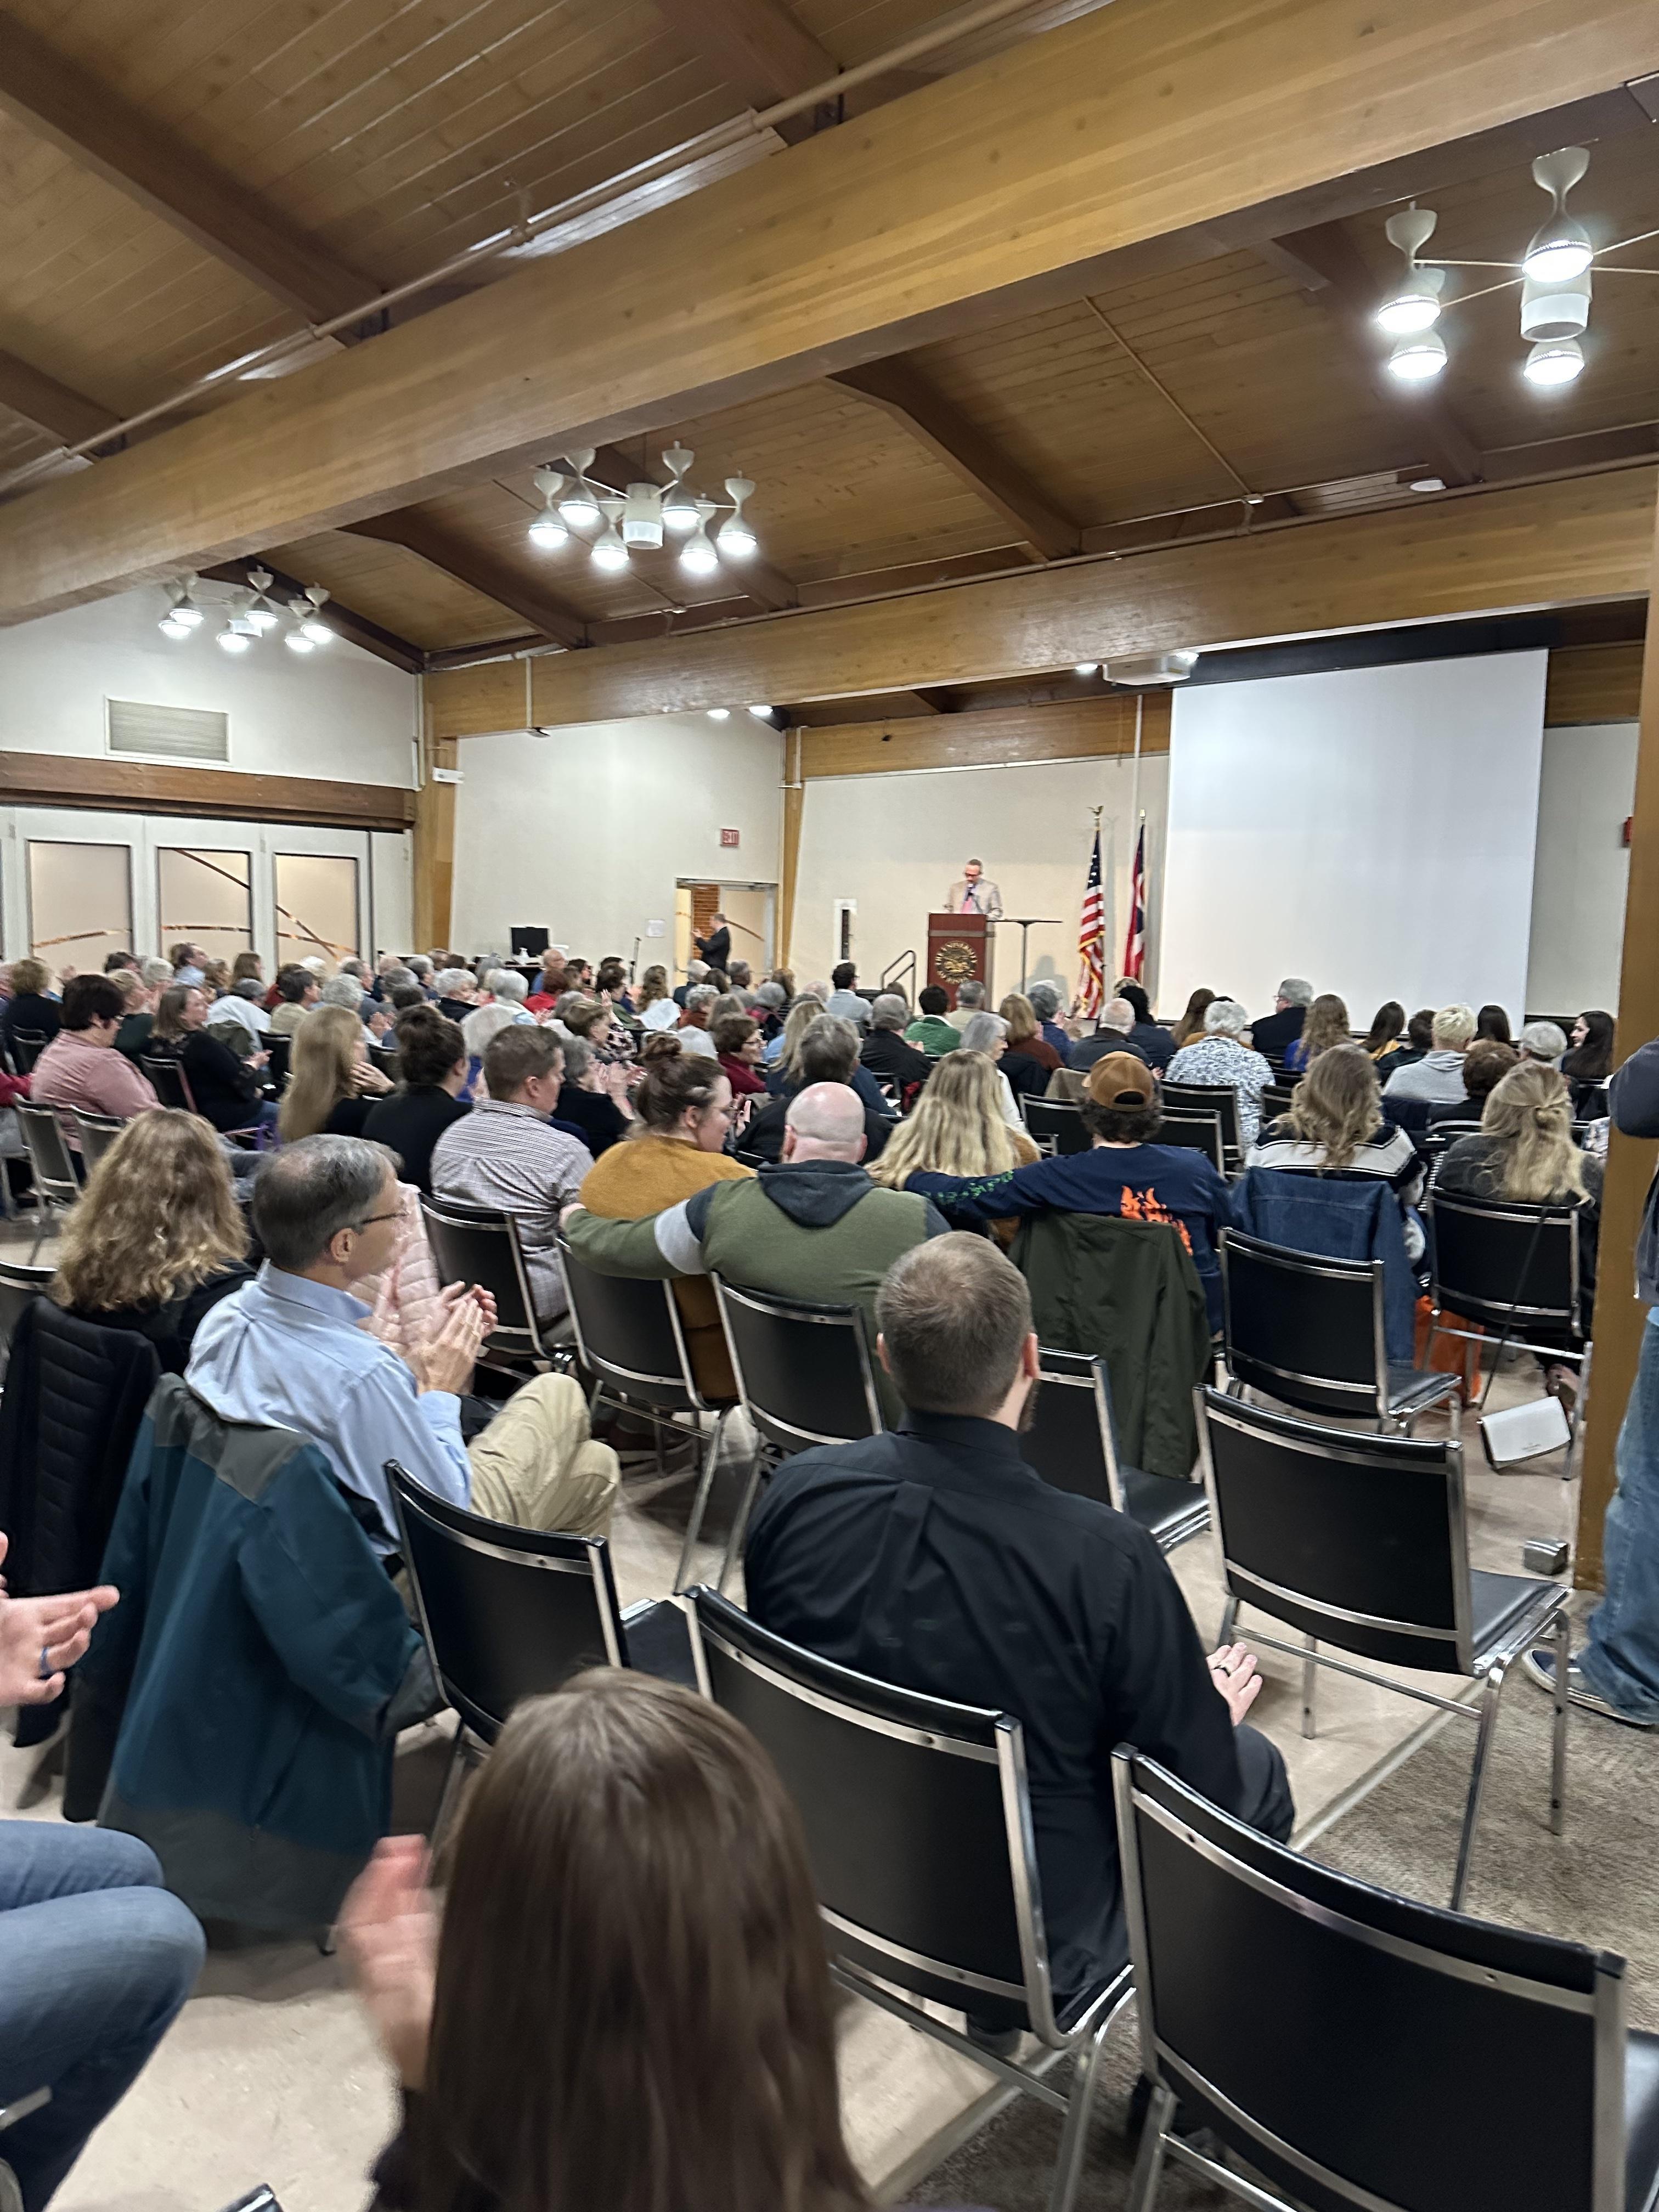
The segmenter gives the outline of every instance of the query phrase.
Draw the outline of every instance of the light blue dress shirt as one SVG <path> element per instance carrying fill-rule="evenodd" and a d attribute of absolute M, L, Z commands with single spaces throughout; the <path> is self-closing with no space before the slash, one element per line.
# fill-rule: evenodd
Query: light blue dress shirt
<path fill-rule="evenodd" d="M 470 1503 L 470 1463 L 461 1432 L 459 1397 L 448 1392 L 419 1392 L 413 1373 L 398 1356 L 365 1329 L 372 1309 L 346 1291 L 274 1268 L 267 1261 L 252 1283 L 215 1305 L 197 1329 L 185 1381 L 222 1419 L 283 1427 L 315 1441 L 345 1486 L 376 1505 L 383 1529 L 376 1546 L 384 1554 L 398 1548 L 396 1522 L 383 1464 L 392 1458 L 441 1498 L 465 1508 Z"/>

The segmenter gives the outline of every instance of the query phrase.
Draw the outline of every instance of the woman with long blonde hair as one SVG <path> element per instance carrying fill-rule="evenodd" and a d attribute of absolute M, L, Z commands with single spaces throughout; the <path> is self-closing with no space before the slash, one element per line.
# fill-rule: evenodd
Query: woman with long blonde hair
<path fill-rule="evenodd" d="M 1248 1154 L 1247 1165 L 1292 1172 L 1373 1176 L 1389 1180 L 1406 1206 L 1414 1206 L 1422 1193 L 1423 1172 L 1415 1148 L 1407 1132 L 1384 1121 L 1376 1067 L 1364 1048 L 1347 1042 L 1317 1054 L 1294 1090 L 1289 1110 L 1266 1131 Z M 1407 1221 L 1407 1243 L 1420 1251 L 1420 1228 Z"/>
<path fill-rule="evenodd" d="M 288 1143 L 317 1133 L 360 1136 L 371 1103 L 393 1088 L 386 1078 L 368 1062 L 362 1022 L 354 1008 L 320 1004 L 307 1012 L 293 1033 L 289 1081 L 280 1104 L 277 1127 L 282 1142 Z"/>
<path fill-rule="evenodd" d="M 782 1033 L 781 1048 L 776 1057 L 776 1066 L 781 1071 L 782 1086 L 793 1091 L 800 1081 L 799 1048 L 808 1028 L 826 1010 L 823 998 L 805 993 L 792 1004 Z"/>
<path fill-rule="evenodd" d="M 208 1122 L 190 1113 L 157 1109 L 137 1115 L 116 1137 L 92 1173 L 63 1233 L 58 1269 L 48 1289 L 53 1301 L 88 1322 L 141 1332 L 154 1343 L 165 1371 L 183 1372 L 198 1322 L 216 1302 L 247 1279 L 249 1240 L 226 1159 Z"/>
<path fill-rule="evenodd" d="M 1038 1147 L 1027 1137 L 1012 1130 L 1004 1117 L 997 1064 L 988 1054 L 960 1048 L 942 1058 L 931 1073 L 909 1117 L 900 1123 L 869 1172 L 872 1180 L 888 1188 L 902 1190 L 910 1174 L 923 1170 L 974 1178 L 1006 1175 L 1039 1158 Z"/>

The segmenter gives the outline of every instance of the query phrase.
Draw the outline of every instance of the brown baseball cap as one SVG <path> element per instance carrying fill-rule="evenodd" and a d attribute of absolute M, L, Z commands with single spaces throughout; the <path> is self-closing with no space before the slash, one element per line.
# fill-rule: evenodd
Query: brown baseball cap
<path fill-rule="evenodd" d="M 1102 1106 L 1133 1106 L 1149 1103 L 1156 1095 L 1155 1078 L 1147 1064 L 1131 1053 L 1117 1052 L 1103 1055 L 1094 1063 L 1088 1074 L 1087 1090 L 1092 1102 Z"/>

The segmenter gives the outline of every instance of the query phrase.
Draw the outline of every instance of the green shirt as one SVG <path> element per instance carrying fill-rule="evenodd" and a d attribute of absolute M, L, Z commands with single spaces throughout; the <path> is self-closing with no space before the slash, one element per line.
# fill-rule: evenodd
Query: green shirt
<path fill-rule="evenodd" d="M 905 1032 L 906 1040 L 921 1049 L 937 1057 L 961 1047 L 961 1031 L 941 1017 L 924 1016 L 909 1024 Z"/>

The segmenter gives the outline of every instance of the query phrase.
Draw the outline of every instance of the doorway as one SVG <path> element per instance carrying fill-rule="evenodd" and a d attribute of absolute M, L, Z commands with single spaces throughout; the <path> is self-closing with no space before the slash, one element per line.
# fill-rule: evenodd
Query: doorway
<path fill-rule="evenodd" d="M 724 915 L 732 936 L 732 958 L 747 961 L 757 982 L 772 966 L 776 886 L 773 884 L 682 879 L 677 884 L 674 944 L 675 977 L 683 978 L 689 960 L 695 956 L 694 936 L 707 934 L 712 915 L 717 911 Z"/>

